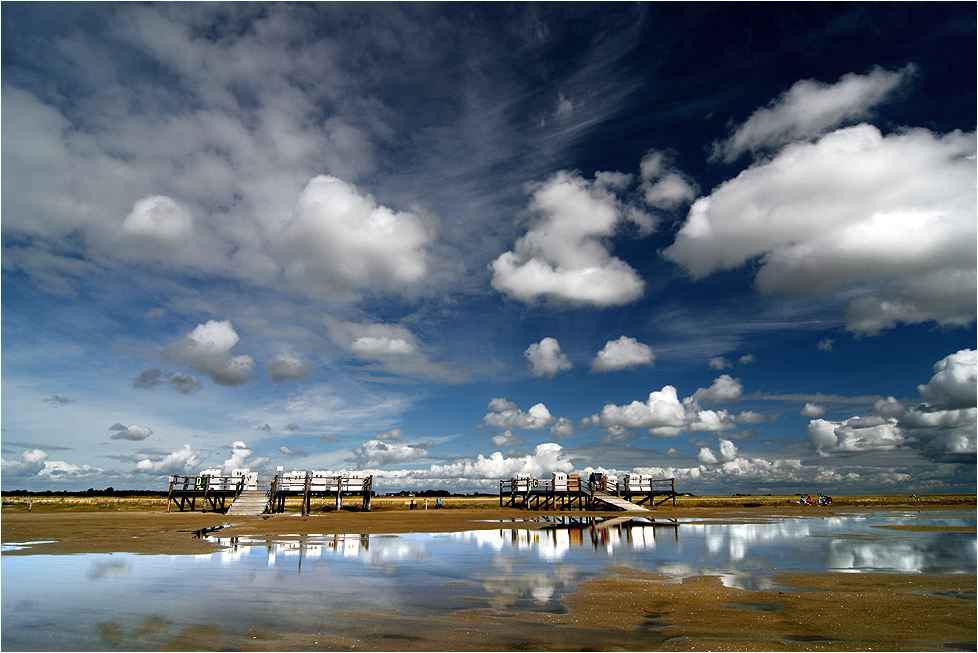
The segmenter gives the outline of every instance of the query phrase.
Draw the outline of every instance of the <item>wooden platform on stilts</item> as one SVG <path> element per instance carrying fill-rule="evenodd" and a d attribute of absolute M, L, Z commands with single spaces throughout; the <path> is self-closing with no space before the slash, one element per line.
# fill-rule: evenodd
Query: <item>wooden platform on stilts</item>
<path fill-rule="evenodd" d="M 171 476 L 168 496 L 167 513 L 174 505 L 178 511 L 194 510 L 221 512 L 230 515 L 260 515 L 266 513 L 283 513 L 288 499 L 299 498 L 303 517 L 310 512 L 312 498 L 335 498 L 335 509 L 341 510 L 343 499 L 358 498 L 361 510 L 369 511 L 372 495 L 372 476 L 336 475 L 330 472 L 293 472 L 277 475 L 272 480 L 259 480 L 254 474 L 246 476 L 220 476 L 203 474 L 199 476 Z"/>
<path fill-rule="evenodd" d="M 676 492 L 674 478 L 662 479 L 653 479 L 647 476 L 629 475 L 622 481 L 610 478 L 601 478 L 582 481 L 578 477 L 555 474 L 553 479 L 518 478 L 500 481 L 500 506 L 538 510 L 619 510 L 631 512 L 647 512 L 670 500 L 675 505 Z"/>

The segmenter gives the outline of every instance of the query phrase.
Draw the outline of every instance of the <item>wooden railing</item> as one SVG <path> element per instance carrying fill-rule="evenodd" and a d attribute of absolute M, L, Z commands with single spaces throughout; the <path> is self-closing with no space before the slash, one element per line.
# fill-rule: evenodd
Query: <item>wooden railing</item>
<path fill-rule="evenodd" d="M 315 475 L 309 471 L 301 474 L 293 473 L 276 476 L 275 480 L 277 490 L 281 491 L 296 492 L 310 491 L 315 492 L 335 492 L 339 491 L 354 492 L 369 491 L 372 486 L 372 476 L 356 477 L 337 475 L 328 476 L 322 475 Z"/>
<path fill-rule="evenodd" d="M 552 492 L 554 486 L 553 481 L 548 479 L 510 479 L 500 481 L 500 493 L 542 492 Z"/>
<path fill-rule="evenodd" d="M 311 508 L 311 499 L 314 494 L 335 494 L 336 500 L 336 510 L 340 509 L 344 493 L 363 496 L 363 509 L 369 511 L 372 493 L 372 476 L 359 477 L 355 476 L 331 475 L 324 475 L 308 472 L 294 473 L 279 475 L 274 479 L 275 494 L 283 495 L 301 495 L 302 499 L 301 503 L 302 515 L 306 516 Z M 284 508 L 284 496 L 279 504 Z"/>
<path fill-rule="evenodd" d="M 243 488 L 245 480 L 242 476 L 210 476 L 206 475 L 196 476 L 181 476 L 175 475 L 170 477 L 170 490 L 182 490 L 186 491 L 199 490 L 220 490 L 225 491 L 234 490 L 239 493 Z"/>

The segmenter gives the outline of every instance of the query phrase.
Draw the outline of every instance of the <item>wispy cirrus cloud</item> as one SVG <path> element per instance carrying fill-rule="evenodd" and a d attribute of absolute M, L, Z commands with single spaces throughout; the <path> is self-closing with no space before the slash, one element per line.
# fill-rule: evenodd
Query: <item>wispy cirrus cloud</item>
<path fill-rule="evenodd" d="M 714 144 L 714 156 L 721 157 L 730 162 L 745 153 L 778 148 L 786 144 L 819 136 L 844 123 L 866 118 L 876 106 L 886 101 L 915 75 L 915 67 L 911 65 L 892 72 L 876 68 L 863 75 L 852 73 L 846 74 L 835 83 L 827 84 L 814 80 L 801 80 L 765 107 L 759 108 L 725 140 Z"/>

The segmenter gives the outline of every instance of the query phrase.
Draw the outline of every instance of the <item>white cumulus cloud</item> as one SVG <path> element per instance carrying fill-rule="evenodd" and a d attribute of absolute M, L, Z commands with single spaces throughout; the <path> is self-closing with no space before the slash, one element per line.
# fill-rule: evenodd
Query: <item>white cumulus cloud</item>
<path fill-rule="evenodd" d="M 915 406 L 906 407 L 892 397 L 877 401 L 874 405 L 876 415 L 856 416 L 842 422 L 817 419 L 811 421 L 808 428 L 808 438 L 812 449 L 822 456 L 828 456 L 866 451 L 882 451 L 904 448 L 916 449 L 926 458 L 937 461 L 974 464 L 976 451 L 976 425 L 978 421 L 975 372 L 976 352 L 969 349 L 951 354 L 934 365 L 935 374 L 929 383 L 918 386 L 923 402 Z"/>
<path fill-rule="evenodd" d="M 566 355 L 561 352 L 558 341 L 551 337 L 545 337 L 538 343 L 531 344 L 524 352 L 524 356 L 528 359 L 530 371 L 533 376 L 543 376 L 552 377 L 559 372 L 571 369 L 573 365 Z"/>
<path fill-rule="evenodd" d="M 383 433 L 375 437 L 374 439 L 377 440 L 389 442 L 394 441 L 400 441 L 404 439 L 404 434 L 403 430 L 399 428 L 396 428 L 389 431 Z"/>
<path fill-rule="evenodd" d="M 811 420 L 808 429 L 808 437 L 813 449 L 822 456 L 875 451 L 888 451 L 896 449 L 905 444 L 906 439 L 898 427 L 897 420 L 883 418 L 871 419 L 854 417 L 842 422 L 837 422 L 821 419 Z"/>
<path fill-rule="evenodd" d="M 826 413 L 826 407 L 810 402 L 805 404 L 801 411 L 800 410 L 801 415 L 808 417 L 820 417 Z"/>
<path fill-rule="evenodd" d="M 901 429 L 911 438 L 910 445 L 921 452 L 926 458 L 940 462 L 975 464 L 977 449 L 976 444 L 976 422 L 978 422 L 978 410 L 972 407 L 963 409 L 941 410 L 914 409 L 909 411 L 900 422 Z"/>
<path fill-rule="evenodd" d="M 467 479 L 485 479 L 493 482 L 499 479 L 513 478 L 518 474 L 528 474 L 533 478 L 544 478 L 555 472 L 570 472 L 575 468 L 558 443 L 543 443 L 536 446 L 532 454 L 508 458 L 498 451 L 487 457 L 481 454 L 474 459 L 443 465 L 433 465 L 422 475 L 426 478 Z"/>
<path fill-rule="evenodd" d="M 693 201 L 699 192 L 697 185 L 690 178 L 674 167 L 666 153 L 652 149 L 644 155 L 640 165 L 640 171 L 641 179 L 640 190 L 643 194 L 645 202 L 652 207 L 665 210 L 673 209 Z"/>
<path fill-rule="evenodd" d="M 686 416 L 686 429 L 691 432 L 717 432 L 736 428 L 736 418 L 724 410 L 715 411 L 713 410 L 689 410 Z"/>
<path fill-rule="evenodd" d="M 608 341 L 591 363 L 591 372 L 596 373 L 630 369 L 638 366 L 653 365 L 655 360 L 655 355 L 651 347 L 632 338 L 624 335 L 614 341 Z"/>
<path fill-rule="evenodd" d="M 715 357 L 710 359 L 708 365 L 710 369 L 719 370 L 727 369 L 733 366 L 732 362 L 725 358 L 721 357 Z"/>
<path fill-rule="evenodd" d="M 976 367 L 978 363 L 978 353 L 969 348 L 949 355 L 934 365 L 935 374 L 929 382 L 918 387 L 923 403 L 909 409 L 901 418 L 900 425 L 911 439 L 911 445 L 928 458 L 944 462 L 975 463 L 978 416 L 978 383 L 976 379 Z M 893 409 L 893 404 L 889 402 L 877 403 L 877 410 Z"/>
<path fill-rule="evenodd" d="M 149 456 L 138 461 L 133 470 L 133 474 L 161 475 L 193 475 L 199 471 L 201 460 L 199 452 L 192 450 L 188 443 L 183 448 L 170 453 L 164 457 L 155 460 Z"/>
<path fill-rule="evenodd" d="M 134 424 L 133 425 L 125 426 L 119 423 L 116 423 L 108 429 L 115 432 L 109 438 L 119 440 L 120 439 L 136 441 L 146 440 L 153 432 L 150 428 Z"/>
<path fill-rule="evenodd" d="M 379 359 L 409 356 L 418 352 L 419 344 L 415 335 L 407 328 L 398 324 L 341 322 L 334 320 L 327 320 L 331 337 L 336 344 L 359 357 Z"/>
<path fill-rule="evenodd" d="M 715 453 L 711 448 L 705 447 L 701 448 L 697 457 L 698 461 L 702 464 L 709 464 L 726 463 L 736 460 L 738 451 L 736 447 L 730 440 L 720 439 L 718 449 Z"/>
<path fill-rule="evenodd" d="M 543 297 L 562 302 L 608 306 L 627 304 L 639 298 L 644 293 L 644 282 L 628 264 L 610 254 L 605 240 L 614 235 L 619 223 L 627 219 L 627 212 L 616 196 L 601 183 L 588 181 L 575 173 L 561 171 L 535 189 L 530 202 L 530 209 L 538 218 L 528 232 L 517 241 L 515 249 L 499 256 L 489 267 L 493 272 L 492 287 L 518 300 L 529 303 Z"/>
<path fill-rule="evenodd" d="M 493 398 L 489 404 L 489 408 L 493 411 L 485 415 L 483 420 L 486 425 L 502 429 L 540 430 L 555 423 L 555 419 L 543 403 L 538 403 L 532 406 L 527 412 L 523 412 L 517 405 L 502 398 Z"/>
<path fill-rule="evenodd" d="M 194 224 L 193 218 L 187 209 L 168 197 L 159 195 L 145 198 L 136 202 L 121 226 L 121 231 L 131 238 L 144 240 L 160 246 L 171 247 L 178 245 L 192 236 Z"/>
<path fill-rule="evenodd" d="M 166 347 L 165 352 L 175 360 L 196 369 L 209 377 L 217 384 L 227 386 L 238 386 L 250 381 L 255 363 L 250 356 L 244 355 L 233 356 L 230 351 L 238 342 L 239 338 L 230 321 L 209 320 L 206 324 L 200 324 L 183 339 Z"/>
<path fill-rule="evenodd" d="M 496 435 L 490 440 L 493 447 L 508 447 L 525 445 L 526 441 L 525 435 L 516 436 L 509 430 L 507 430 L 502 433 Z"/>
<path fill-rule="evenodd" d="M 743 386 L 740 380 L 725 374 L 716 378 L 713 384 L 708 388 L 699 388 L 690 398 L 695 402 L 706 400 L 716 403 L 735 400 L 741 397 L 743 390 Z"/>
<path fill-rule="evenodd" d="M 565 417 L 559 417 L 551 427 L 551 437 L 554 439 L 558 439 L 562 437 L 574 435 L 576 432 L 576 427 L 573 422 L 573 421 Z"/>
<path fill-rule="evenodd" d="M 678 397 L 676 388 L 667 384 L 659 391 L 651 392 L 646 402 L 635 401 L 622 407 L 612 404 L 605 405 L 600 414 L 588 418 L 587 422 L 591 425 L 600 426 L 607 429 L 616 426 L 620 426 L 631 429 L 646 428 L 652 436 L 676 436 L 684 430 L 686 422 L 686 410 Z"/>
<path fill-rule="evenodd" d="M 342 322 L 333 318 L 326 318 L 325 322 L 332 340 L 338 346 L 358 359 L 375 362 L 371 368 L 405 376 L 455 383 L 467 380 L 468 374 L 450 363 L 433 360 L 427 349 L 415 334 L 404 325 L 373 322 Z"/>
<path fill-rule="evenodd" d="M 355 186 L 335 177 L 320 175 L 311 180 L 299 196 L 294 218 L 285 226 L 280 242 L 286 276 L 300 286 L 316 294 L 331 295 L 333 291 L 368 286 L 396 289 L 408 287 L 423 279 L 427 271 L 427 252 L 434 239 L 434 230 L 429 221 L 413 213 L 396 211 L 378 204 L 372 196 L 362 194 Z"/>
<path fill-rule="evenodd" d="M 611 444 L 625 442 L 635 439 L 636 435 L 633 431 L 621 425 L 616 424 L 607 427 L 603 429 L 605 436 L 599 441 L 603 444 Z"/>
<path fill-rule="evenodd" d="M 738 380 L 723 374 L 710 388 L 698 390 L 693 396 L 680 400 L 675 387 L 668 385 L 657 391 L 651 392 L 646 402 L 634 401 L 627 405 L 606 404 L 600 413 L 582 420 L 582 425 L 604 428 L 607 441 L 623 441 L 628 439 L 620 429 L 647 429 L 650 437 L 671 437 L 686 432 L 717 432 L 736 428 L 740 417 L 732 416 L 725 410 L 701 410 L 697 400 L 725 401 L 739 397 L 743 388 Z M 755 423 L 757 414 L 741 413 L 744 423 Z"/>
<path fill-rule="evenodd" d="M 757 258 L 760 264 L 754 285 L 762 292 L 795 295 L 818 295 L 859 285 L 863 293 L 850 302 L 846 319 L 850 331 L 873 335 L 900 322 L 916 323 L 934 320 L 941 324 L 962 325 L 974 320 L 976 288 L 976 224 L 975 133 L 954 132 L 941 136 L 924 129 L 908 129 L 883 136 L 875 126 L 863 124 L 832 132 L 816 142 L 787 145 L 775 158 L 756 164 L 695 202 L 673 244 L 663 251 L 666 258 L 683 266 L 693 278 L 701 278 L 717 270 L 733 269 Z"/>
<path fill-rule="evenodd" d="M 974 350 L 966 349 L 949 355 L 934 365 L 934 375 L 928 383 L 917 387 L 922 399 L 932 408 L 957 408 L 974 407 L 978 390 L 978 359 Z"/>
<path fill-rule="evenodd" d="M 310 362 L 287 352 L 284 352 L 277 355 L 268 363 L 267 370 L 273 382 L 277 383 L 288 380 L 300 380 L 308 377 L 310 373 Z"/>
<path fill-rule="evenodd" d="M 10 478 L 26 478 L 39 475 L 45 468 L 45 462 L 49 455 L 48 453 L 40 449 L 31 449 L 24 451 L 21 455 L 20 460 L 8 460 L 4 459 L 2 462 L 2 474 Z"/>
<path fill-rule="evenodd" d="M 377 439 L 372 439 L 353 449 L 358 469 L 366 469 L 404 463 L 427 457 L 429 454 L 423 445 L 406 445 L 385 443 Z"/>
<path fill-rule="evenodd" d="M 761 414 L 754 411 L 746 410 L 733 417 L 733 420 L 738 424 L 757 424 L 772 421 L 777 417 Z"/>
<path fill-rule="evenodd" d="M 249 466 L 248 461 L 253 455 L 253 451 L 242 441 L 234 441 L 231 447 L 231 456 L 224 462 L 223 467 L 225 472 L 229 473 L 236 468 L 243 468 Z M 268 430 L 268 426 L 266 423 L 265 430 Z"/>

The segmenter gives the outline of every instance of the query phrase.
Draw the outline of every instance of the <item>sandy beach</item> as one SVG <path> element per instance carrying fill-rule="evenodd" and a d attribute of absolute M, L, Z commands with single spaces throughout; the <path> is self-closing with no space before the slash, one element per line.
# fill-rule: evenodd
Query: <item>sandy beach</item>
<path fill-rule="evenodd" d="M 636 569 L 612 568 L 604 576 L 585 581 L 561 600 L 568 612 L 560 614 L 508 610 L 506 605 L 457 612 L 420 623 L 412 619 L 360 613 L 334 614 L 328 632 L 300 636 L 287 632 L 254 632 L 245 637 L 208 624 L 188 629 L 165 643 L 169 650 L 784 650 L 976 650 L 976 575 L 784 573 L 774 578 L 792 591 L 745 591 L 725 587 L 717 576 L 703 576 L 677 579 Z M 285 535 L 336 533 L 371 534 L 434 533 L 498 528 L 504 519 L 507 527 L 537 529 L 541 523 L 527 520 L 539 514 L 520 510 L 483 508 L 319 512 L 305 518 L 294 514 L 227 518 L 223 514 L 134 510 L 27 510 L 8 506 L 2 511 L 3 542 L 47 542 L 5 555 L 130 552 L 144 554 L 198 554 L 216 551 L 216 545 L 195 536 L 196 530 L 223 525 L 221 537 L 247 537 L 272 540 Z M 779 506 L 742 509 L 718 507 L 661 509 L 654 517 L 681 520 L 692 517 L 733 523 L 749 518 L 811 514 L 811 507 Z M 586 513 L 590 516 L 621 516 L 617 513 Z M 973 510 L 973 505 L 944 508 Z M 820 514 L 832 515 L 831 507 Z"/>

